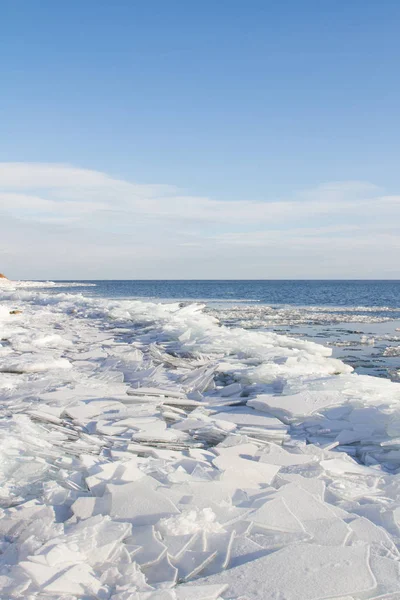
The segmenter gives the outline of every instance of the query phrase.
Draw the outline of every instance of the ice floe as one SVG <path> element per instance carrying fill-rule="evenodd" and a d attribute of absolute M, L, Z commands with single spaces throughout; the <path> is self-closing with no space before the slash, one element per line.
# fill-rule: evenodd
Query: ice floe
<path fill-rule="evenodd" d="M 331 348 L 273 333 L 224 326 L 201 305 L 92 298 L 78 293 L 3 282 L 0 292 L 0 564 L 0 599 L 91 600 L 333 600 L 393 600 L 400 597 L 400 385 L 390 381 L 355 374 L 349 366 L 331 357 Z"/>

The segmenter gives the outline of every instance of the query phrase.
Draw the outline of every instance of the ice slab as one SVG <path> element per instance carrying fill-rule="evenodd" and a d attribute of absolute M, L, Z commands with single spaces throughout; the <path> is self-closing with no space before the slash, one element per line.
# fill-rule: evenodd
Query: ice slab
<path fill-rule="evenodd" d="M 176 389 L 163 389 L 152 387 L 140 387 L 138 388 L 131 388 L 127 390 L 128 395 L 135 396 L 150 396 L 172 398 L 178 398 L 185 399 L 186 397 L 185 393 L 177 391 Z"/>
<path fill-rule="evenodd" d="M 135 525 L 149 525 L 157 523 L 160 519 L 171 515 L 180 513 L 177 507 L 163 494 L 153 489 L 153 484 L 144 478 L 136 482 L 119 485 L 115 484 L 107 484 L 104 499 L 109 507 L 109 513 L 112 517 L 120 520 L 127 521 Z"/>
<path fill-rule="evenodd" d="M 142 567 L 142 570 L 146 578 L 148 584 L 156 587 L 161 584 L 165 587 L 172 587 L 176 584 L 178 577 L 178 570 L 172 563 L 167 555 L 164 555 L 157 563 Z"/>
<path fill-rule="evenodd" d="M 228 586 L 227 584 L 207 585 L 186 585 L 184 584 L 177 587 L 175 591 L 176 596 L 176 600 L 218 600 L 221 595 L 225 592 Z"/>
<path fill-rule="evenodd" d="M 220 452 L 220 454 L 213 462 L 214 466 L 224 472 L 223 481 L 240 482 L 241 487 L 265 486 L 271 484 L 276 475 L 281 467 L 243 458 L 236 456 L 233 460 L 231 452 Z"/>
<path fill-rule="evenodd" d="M 253 426 L 262 427 L 267 429 L 271 429 L 287 433 L 287 426 L 278 419 L 274 417 L 270 417 L 260 411 L 257 411 L 246 406 L 247 407 L 239 407 L 235 410 L 229 410 L 213 414 L 213 418 L 230 421 L 240 426 Z"/>
<path fill-rule="evenodd" d="M 337 546 L 344 546 L 348 541 L 351 535 L 351 531 L 348 525 L 341 518 L 333 518 L 331 519 L 316 519 L 303 521 L 303 526 L 306 532 L 310 534 L 313 542 L 320 545 Z"/>
<path fill-rule="evenodd" d="M 204 574 L 208 574 L 217 573 L 228 567 L 230 559 L 232 546 L 235 535 L 235 532 L 229 532 L 224 531 L 220 532 L 208 532 L 206 535 L 206 550 L 212 553 L 216 552 L 216 556 L 212 562 L 204 569 Z"/>
<path fill-rule="evenodd" d="M 119 461 L 96 466 L 89 471 L 93 474 L 85 478 L 88 486 L 92 493 L 96 496 L 102 496 L 105 491 L 105 486 L 107 482 L 117 483 L 118 482 L 128 482 L 137 481 L 144 477 L 144 473 L 138 468 L 136 459 L 132 459 L 131 461 L 123 462 Z"/>
<path fill-rule="evenodd" d="M 338 405 L 343 404 L 345 400 L 340 392 L 334 391 L 306 391 L 291 395 L 281 395 L 277 396 L 267 395 L 260 395 L 255 398 L 248 401 L 247 405 L 261 411 L 265 411 L 279 418 L 290 420 L 299 417 L 309 416 L 327 408 Z"/>
<path fill-rule="evenodd" d="M 167 546 L 167 552 L 170 558 L 179 558 L 194 542 L 197 535 L 197 531 L 196 533 L 180 534 L 174 535 L 163 533 L 162 538 L 163 543 Z"/>
<path fill-rule="evenodd" d="M 322 460 L 321 463 L 321 467 L 330 472 L 337 475 L 350 474 L 371 475 L 376 477 L 380 477 L 381 473 L 373 469 L 357 463 L 349 458 L 344 459 L 340 458 L 332 458 L 334 459 Z"/>
<path fill-rule="evenodd" d="M 376 582 L 371 570 L 368 546 L 348 547 L 323 546 L 300 543 L 230 569 L 225 573 L 199 579 L 205 583 L 221 583 L 224 579 L 229 583 L 228 593 L 233 597 L 248 597 L 254 600 L 276 600 L 281 597 L 287 600 L 318 600 L 351 594 L 355 595 L 375 590 Z"/>
<path fill-rule="evenodd" d="M 39 359 L 21 356 L 20 358 L 16 358 L 13 360 L 4 360 L 0 366 L 0 372 L 5 373 L 38 373 L 51 370 L 66 369 L 71 369 L 72 367 L 71 362 L 64 358 L 55 359 L 50 356 Z"/>
<path fill-rule="evenodd" d="M 93 572 L 89 566 L 84 564 L 78 564 L 62 570 L 27 561 L 20 563 L 21 568 L 33 579 L 37 587 L 46 595 L 55 594 L 66 594 L 81 596 L 85 594 L 97 595 L 102 587 L 100 581 L 94 576 Z"/>
<path fill-rule="evenodd" d="M 282 467 L 300 465 L 304 465 L 314 461 L 312 456 L 305 454 L 289 452 L 283 448 L 275 444 L 267 443 L 259 453 L 259 461 L 265 463 L 278 465 Z"/>
<path fill-rule="evenodd" d="M 290 533 L 304 532 L 304 529 L 301 523 L 289 509 L 284 499 L 282 498 L 275 498 L 265 502 L 257 509 L 249 513 L 248 518 L 250 520 L 259 527 L 269 530 L 275 530 Z"/>
<path fill-rule="evenodd" d="M 233 480 L 222 480 L 212 481 L 191 481 L 190 483 L 176 484 L 169 488 L 160 488 L 161 493 L 165 494 L 169 498 L 182 509 L 192 505 L 199 510 L 208 508 L 215 504 L 219 505 L 230 506 L 231 502 L 231 498 L 242 482 L 237 482 Z"/>
<path fill-rule="evenodd" d="M 157 537 L 153 526 L 135 526 L 132 530 L 132 535 L 125 539 L 125 544 L 129 546 L 140 546 L 140 550 L 135 553 L 135 562 L 144 567 L 158 563 L 167 552 L 167 546 L 161 542 L 159 538 Z"/>
<path fill-rule="evenodd" d="M 91 497 L 80 497 L 72 504 L 71 509 L 75 516 L 79 519 L 86 519 L 98 513 L 97 509 L 98 503 L 98 499 L 95 497 Z"/>
<path fill-rule="evenodd" d="M 400 596 L 400 564 L 398 561 L 389 559 L 372 553 L 370 559 L 370 566 L 377 583 L 376 593 L 385 594 L 398 593 Z"/>
<path fill-rule="evenodd" d="M 336 516 L 333 510 L 327 503 L 323 502 L 317 497 L 305 490 L 297 486 L 296 483 L 291 483 L 280 488 L 276 493 L 276 497 L 283 499 L 286 505 L 289 509 L 296 517 L 300 522 L 311 521 L 317 519 L 323 519 L 330 520 L 335 516 Z"/>
<path fill-rule="evenodd" d="M 255 444 L 251 443 L 238 443 L 238 437 L 228 437 L 223 444 L 220 444 L 213 449 L 215 453 L 221 456 L 231 457 L 233 461 L 236 457 L 254 457 L 257 453 L 259 451 L 259 447 Z M 227 440 L 232 440 L 232 445 L 226 445 Z"/>
<path fill-rule="evenodd" d="M 202 571 L 213 561 L 217 554 L 217 552 L 195 551 L 188 550 L 183 555 L 176 559 L 171 560 L 172 564 L 178 569 L 178 577 L 180 581 L 187 581 L 197 575 Z"/>
<path fill-rule="evenodd" d="M 351 521 L 348 526 L 352 534 L 352 539 L 356 544 L 359 540 L 371 544 L 378 552 L 380 548 L 383 555 L 388 553 L 397 560 L 400 558 L 399 552 L 395 544 L 387 531 L 377 525 L 364 517 L 360 517 Z"/>
<path fill-rule="evenodd" d="M 323 501 L 325 496 L 326 485 L 324 481 L 320 479 L 313 477 L 305 477 L 299 474 L 295 473 L 288 473 L 279 473 L 276 480 L 278 487 L 280 487 L 289 483 L 292 483 L 296 486 L 308 492 L 313 496 Z"/>
<path fill-rule="evenodd" d="M 113 411 L 123 409 L 124 405 L 120 402 L 113 400 L 95 400 L 93 401 L 77 403 L 75 406 L 71 406 L 65 409 L 64 414 L 77 421 L 84 422 L 104 413 Z"/>
<path fill-rule="evenodd" d="M 265 550 L 262 546 L 255 541 L 243 535 L 241 535 L 234 538 L 231 549 L 231 555 L 229 564 L 229 568 L 232 568 L 256 559 L 269 553 L 269 550 Z M 227 576 L 229 578 L 229 570 Z"/>

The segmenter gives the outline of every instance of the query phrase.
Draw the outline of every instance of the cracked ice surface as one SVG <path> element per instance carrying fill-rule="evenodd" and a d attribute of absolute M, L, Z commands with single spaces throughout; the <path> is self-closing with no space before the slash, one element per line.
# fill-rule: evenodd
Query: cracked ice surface
<path fill-rule="evenodd" d="M 269 333 L 224 327 L 200 305 L 163 304 L 138 301 L 96 299 L 73 293 L 12 282 L 0 289 L 0 509 L 0 599 L 90 600 L 314 600 L 336 598 L 359 600 L 400 598 L 400 384 L 352 373 L 351 368 L 330 356 L 331 350 L 313 343 Z"/>

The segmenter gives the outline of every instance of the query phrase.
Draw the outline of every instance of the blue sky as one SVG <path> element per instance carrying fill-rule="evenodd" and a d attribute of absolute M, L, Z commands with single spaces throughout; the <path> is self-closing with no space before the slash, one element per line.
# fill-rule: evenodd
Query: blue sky
<path fill-rule="evenodd" d="M 400 2 L 387 0 L 285 1 L 203 1 L 67 0 L 2 0 L 0 26 L 0 145 L 2 212 L 11 233 L 0 244 L 5 266 L 17 277 L 146 277 L 278 277 L 400 277 L 397 219 L 400 215 L 399 122 L 400 90 Z M 23 259 L 29 245 L 29 254 L 46 263 L 27 269 Z M 57 255 L 60 238 L 70 247 L 69 262 Z M 387 249 L 377 256 L 368 245 L 372 238 Z M 89 171 L 97 179 L 91 192 L 84 181 Z M 321 264 L 318 256 L 327 250 L 328 239 L 335 247 Z M 131 255 L 140 256 L 140 265 L 132 264 Z M 108 234 L 109 258 L 103 250 Z M 266 204 L 275 216 L 265 216 Z"/>

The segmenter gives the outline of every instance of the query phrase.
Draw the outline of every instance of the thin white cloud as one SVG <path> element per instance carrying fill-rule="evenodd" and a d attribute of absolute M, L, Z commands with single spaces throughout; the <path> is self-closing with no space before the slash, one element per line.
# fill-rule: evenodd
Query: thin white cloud
<path fill-rule="evenodd" d="M 263 201 L 226 201 L 184 194 L 173 186 L 137 184 L 112 177 L 100 172 L 60 164 L 0 163 L 0 210 L 3 226 L 2 246 L 5 263 L 1 270 L 10 269 L 15 277 L 89 278 L 94 277 L 168 277 L 277 277 L 294 277 L 293 269 L 301 277 L 321 277 L 320 262 L 331 265 L 326 277 L 355 276 L 363 270 L 365 276 L 380 277 L 379 272 L 395 272 L 399 260 L 400 196 L 387 196 L 375 185 L 365 182 L 336 182 L 297 192 L 291 198 Z M 28 247 L 33 264 L 26 265 Z M 100 276 L 97 269 L 100 261 L 102 265 Z M 371 251 L 377 243 L 380 247 Z"/>
<path fill-rule="evenodd" d="M 43 213 L 51 213 L 54 218 L 64 216 L 69 220 L 71 216 L 86 217 L 88 213 L 97 214 L 102 211 L 109 211 L 122 220 L 128 215 L 144 215 L 148 218 L 156 219 L 229 224 L 278 223 L 284 220 L 291 221 L 339 214 L 344 211 L 353 214 L 360 210 L 376 212 L 374 201 L 384 202 L 387 207 L 397 211 L 400 205 L 400 197 L 386 197 L 378 195 L 379 189 L 365 182 L 343 182 L 327 184 L 311 190 L 301 192 L 292 198 L 273 201 L 257 202 L 249 200 L 237 201 L 220 201 L 204 197 L 182 195 L 175 187 L 159 185 L 141 185 L 109 177 L 102 173 L 64 165 L 13 163 L 0 163 L 0 207 L 12 214 L 22 208 L 28 211 L 25 217 L 34 218 L 35 211 L 38 217 Z"/>
<path fill-rule="evenodd" d="M 69 165 L 50 163 L 11 163 L 0 163 L 0 188 L 13 189 L 73 189 L 85 188 L 86 190 L 104 188 L 119 190 L 128 189 L 139 194 L 150 195 L 154 193 L 164 193 L 175 190 L 172 186 L 164 185 L 140 185 L 113 178 L 101 172 L 79 168 Z"/>

